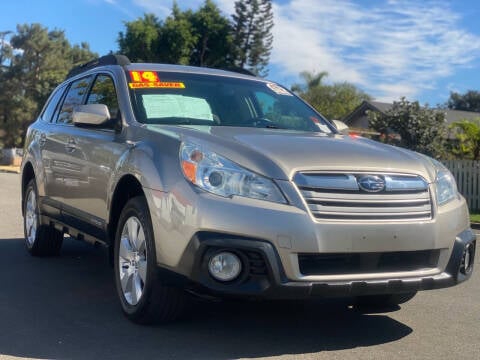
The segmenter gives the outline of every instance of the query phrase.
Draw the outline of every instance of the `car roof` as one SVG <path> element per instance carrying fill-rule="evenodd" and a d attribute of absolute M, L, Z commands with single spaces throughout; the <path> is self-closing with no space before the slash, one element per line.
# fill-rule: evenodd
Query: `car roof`
<path fill-rule="evenodd" d="M 169 72 L 174 72 L 194 74 L 200 74 L 218 76 L 225 76 L 260 81 L 264 82 L 266 80 L 250 75 L 244 74 L 239 72 L 217 69 L 205 67 L 201 67 L 181 65 L 166 64 L 150 63 L 131 63 L 131 64 L 123 66 L 125 70 L 130 71 L 146 71 Z"/>
<path fill-rule="evenodd" d="M 78 75 L 90 72 L 95 69 L 100 69 L 111 66 L 117 66 L 121 67 L 126 71 L 146 71 L 169 72 L 174 72 L 196 74 L 202 74 L 216 76 L 222 76 L 266 82 L 266 80 L 257 77 L 248 70 L 234 66 L 226 70 L 216 69 L 205 67 L 201 67 L 181 65 L 150 63 L 131 63 L 129 59 L 125 55 L 115 54 L 109 54 L 72 68 L 67 75 L 66 79 L 77 77 Z"/>

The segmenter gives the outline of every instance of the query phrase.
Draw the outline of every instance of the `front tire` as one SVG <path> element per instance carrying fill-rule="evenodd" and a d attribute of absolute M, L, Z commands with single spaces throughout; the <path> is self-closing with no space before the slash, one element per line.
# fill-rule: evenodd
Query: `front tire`
<path fill-rule="evenodd" d="M 24 212 L 24 224 L 25 244 L 28 252 L 34 256 L 57 256 L 60 252 L 63 240 L 63 233 L 48 225 L 40 225 L 40 219 L 38 201 L 38 193 L 35 181 L 33 178 L 28 184 L 25 191 L 23 208 Z"/>
<path fill-rule="evenodd" d="M 114 249 L 114 270 L 116 287 L 123 311 L 128 318 L 135 323 L 146 324 L 171 321 L 177 318 L 182 312 L 185 301 L 185 294 L 183 290 L 163 285 L 158 275 L 153 230 L 147 203 L 144 197 L 140 196 L 129 200 L 122 211 L 119 220 L 116 233 Z"/>

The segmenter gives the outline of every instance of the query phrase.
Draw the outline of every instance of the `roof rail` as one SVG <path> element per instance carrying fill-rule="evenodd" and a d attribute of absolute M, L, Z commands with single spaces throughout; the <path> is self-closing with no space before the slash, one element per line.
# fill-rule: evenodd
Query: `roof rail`
<path fill-rule="evenodd" d="M 222 67 L 217 69 L 222 70 L 234 72 L 241 74 L 248 75 L 256 77 L 258 76 L 253 72 L 247 69 L 241 67 L 235 66 L 226 66 L 228 67 Z"/>
<path fill-rule="evenodd" d="M 121 55 L 109 54 L 96 59 L 90 61 L 84 64 L 79 65 L 71 69 L 65 78 L 67 79 L 74 76 L 79 74 L 85 71 L 99 66 L 110 65 L 118 65 L 122 66 L 130 64 L 130 60 L 125 55 Z"/>

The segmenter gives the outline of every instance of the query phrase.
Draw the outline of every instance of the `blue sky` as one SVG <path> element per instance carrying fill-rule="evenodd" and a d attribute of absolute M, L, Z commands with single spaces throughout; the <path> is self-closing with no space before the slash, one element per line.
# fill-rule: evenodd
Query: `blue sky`
<path fill-rule="evenodd" d="M 347 81 L 355 84 L 378 100 L 387 101 L 397 100 L 401 96 L 432 105 L 443 103 L 447 100 L 450 91 L 464 92 L 469 89 L 480 90 L 480 3 L 474 0 L 288 0 L 274 0 L 275 28 L 269 78 L 288 86 L 297 81 L 299 71 L 326 71 L 330 74 L 326 81 Z M 124 29 L 123 21 L 130 21 L 142 16 L 144 12 L 153 12 L 161 19 L 169 14 L 172 0 L 56 0 L 46 1 L 8 0 L 0 4 L 0 31 L 14 30 L 17 24 L 38 22 L 50 29 L 63 29 L 71 43 L 88 42 L 93 51 L 102 54 L 117 50 L 116 36 Z M 224 14 L 232 14 L 234 0 L 216 0 Z M 182 8 L 197 8 L 204 0 L 177 0 Z"/>

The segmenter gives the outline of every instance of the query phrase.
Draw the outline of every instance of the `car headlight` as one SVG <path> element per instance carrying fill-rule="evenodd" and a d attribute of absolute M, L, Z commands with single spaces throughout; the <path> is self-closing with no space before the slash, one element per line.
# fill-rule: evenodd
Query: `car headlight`
<path fill-rule="evenodd" d="M 436 184 L 436 192 L 438 204 L 442 205 L 457 197 L 457 188 L 455 180 L 452 174 L 447 169 L 437 171 Z"/>
<path fill-rule="evenodd" d="M 435 182 L 436 188 L 436 195 L 438 204 L 442 205 L 452 200 L 457 197 L 458 193 L 456 182 L 452 174 L 444 165 L 437 161 L 432 159 L 433 164 L 436 168 L 436 178 Z"/>
<path fill-rule="evenodd" d="M 252 172 L 217 154 L 196 144 L 188 142 L 184 142 L 181 146 L 180 151 L 180 164 L 184 175 L 190 182 L 204 190 L 225 197 L 240 196 L 264 200 L 281 203 L 286 203 L 286 199 L 272 180 Z"/>

